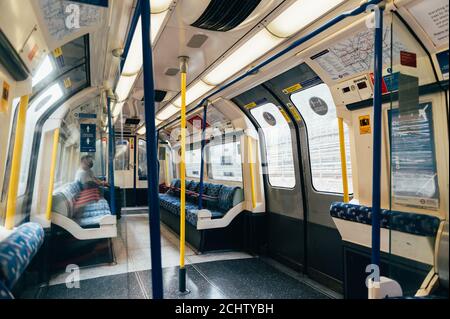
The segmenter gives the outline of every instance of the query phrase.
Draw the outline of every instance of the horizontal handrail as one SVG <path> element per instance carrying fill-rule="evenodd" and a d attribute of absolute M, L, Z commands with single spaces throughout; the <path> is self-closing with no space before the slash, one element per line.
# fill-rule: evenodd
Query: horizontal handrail
<path fill-rule="evenodd" d="M 342 21 L 350 17 L 358 15 L 365 12 L 370 7 L 380 3 L 384 0 L 370 0 L 353 10 L 342 14 L 334 18 L 315 30 L 297 40 L 290 45 L 288 47 L 269 58 L 257 65 L 238 77 L 223 85 L 219 88 L 202 99 L 200 103 L 186 113 L 190 114 L 203 105 L 212 97 L 241 81 L 249 76 L 254 74 L 264 67 L 308 41 Z M 180 118 L 178 118 L 168 123 L 159 129 L 158 132 L 177 122 Z"/>

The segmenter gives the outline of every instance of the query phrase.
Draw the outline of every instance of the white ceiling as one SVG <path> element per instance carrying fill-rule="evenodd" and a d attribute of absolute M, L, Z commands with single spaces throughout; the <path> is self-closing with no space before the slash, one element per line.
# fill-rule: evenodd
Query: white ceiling
<path fill-rule="evenodd" d="M 155 83 L 156 89 L 169 92 L 165 100 L 169 100 L 177 95 L 180 90 L 180 81 L 179 76 L 170 76 L 164 75 L 168 68 L 179 68 L 178 56 L 187 56 L 190 58 L 188 75 L 188 84 L 191 83 L 213 64 L 231 48 L 243 37 L 257 25 L 271 12 L 283 2 L 283 0 L 263 0 L 250 17 L 235 29 L 227 32 L 218 32 L 205 30 L 190 26 L 195 20 L 195 15 L 200 16 L 205 6 L 205 1 L 191 0 L 186 0 L 180 2 L 173 8 L 168 21 L 159 38 L 154 49 L 154 65 Z M 201 48 L 195 49 L 187 47 L 188 41 L 196 34 L 206 35 L 208 39 Z M 134 90 L 143 94 L 143 81 L 141 76 L 138 80 Z M 193 4 L 196 4 L 203 9 L 199 11 Z M 192 12 L 189 16 L 184 15 L 185 12 Z"/>

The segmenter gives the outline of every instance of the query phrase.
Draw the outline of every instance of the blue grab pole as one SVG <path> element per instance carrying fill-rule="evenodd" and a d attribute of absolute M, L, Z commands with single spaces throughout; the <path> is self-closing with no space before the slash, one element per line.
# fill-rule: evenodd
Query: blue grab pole
<path fill-rule="evenodd" d="M 115 143 L 115 138 L 114 131 L 112 123 L 111 104 L 111 98 L 108 97 L 107 100 L 108 122 L 109 138 L 109 145 L 108 149 L 109 155 L 108 157 L 109 161 L 108 170 L 109 168 L 109 174 L 110 196 L 110 206 L 112 214 L 116 215 L 115 189 L 114 171 L 114 167 Z"/>
<path fill-rule="evenodd" d="M 308 41 L 319 35 L 330 28 L 350 17 L 356 16 L 365 12 L 369 8 L 382 2 L 384 0 L 371 0 L 350 11 L 342 14 L 334 18 L 313 31 L 297 40 L 290 45 L 288 47 L 269 58 L 252 68 L 248 71 L 234 79 L 226 83 L 216 90 L 209 94 L 198 104 L 187 113 L 193 112 L 203 105 L 215 95 L 238 83 L 244 79 L 254 74 L 261 69 Z M 165 129 L 174 123 L 179 119 L 175 119 L 161 127 L 160 130 Z"/>
<path fill-rule="evenodd" d="M 199 197 L 198 206 L 199 210 L 203 209 L 203 201 L 202 201 L 204 190 L 204 173 L 205 156 L 204 152 L 206 144 L 206 131 L 207 115 L 208 105 L 206 104 L 204 105 L 203 116 L 202 127 L 201 148 L 201 161 L 200 176 L 200 180 Z"/>
<path fill-rule="evenodd" d="M 374 107 L 373 122 L 373 171 L 372 194 L 372 264 L 379 266 L 380 264 L 380 213 L 381 207 L 380 203 L 381 193 L 380 195 L 381 181 L 381 158 L 382 136 L 382 108 L 383 54 L 383 18 L 384 8 L 380 7 L 375 11 L 375 41 L 374 56 L 375 60 L 374 67 L 374 94 L 373 103 Z"/>
<path fill-rule="evenodd" d="M 153 73 L 153 62 L 151 42 L 151 32 L 150 28 L 151 24 L 150 1 L 148 0 L 140 1 L 142 28 L 143 62 L 144 85 L 145 99 L 146 136 L 147 152 L 148 182 L 148 194 L 151 248 L 152 278 L 153 299 L 163 299 L 163 286 L 161 252 L 160 223 L 159 195 L 158 186 L 158 165 L 155 114 L 155 93 Z"/>

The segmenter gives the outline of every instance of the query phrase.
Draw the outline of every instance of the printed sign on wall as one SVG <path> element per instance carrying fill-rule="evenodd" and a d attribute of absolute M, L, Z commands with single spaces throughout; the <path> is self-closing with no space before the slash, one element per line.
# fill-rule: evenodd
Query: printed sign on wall
<path fill-rule="evenodd" d="M 363 115 L 365 116 L 360 116 L 359 118 L 360 134 L 362 135 L 367 134 L 371 134 L 371 130 L 370 117 L 369 115 Z"/>
<path fill-rule="evenodd" d="M 94 124 L 80 124 L 80 152 L 85 153 L 95 153 L 96 151 L 96 125 Z"/>

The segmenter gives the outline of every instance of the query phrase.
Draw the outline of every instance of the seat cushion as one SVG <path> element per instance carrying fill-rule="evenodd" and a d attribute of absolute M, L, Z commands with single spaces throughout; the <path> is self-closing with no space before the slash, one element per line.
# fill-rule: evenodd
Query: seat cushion
<path fill-rule="evenodd" d="M 331 205 L 330 212 L 331 216 L 337 218 L 341 219 L 360 223 L 368 225 L 372 225 L 372 209 L 369 207 L 358 205 L 346 203 L 336 202 Z M 381 227 L 387 228 L 388 221 L 387 210 L 381 210 Z"/>
<path fill-rule="evenodd" d="M 2 281 L 7 289 L 11 290 L 17 282 L 32 260 L 44 242 L 44 230 L 39 224 L 33 223 L 27 223 L 19 227 L 7 238 L 0 242 L 0 281 Z"/>
<path fill-rule="evenodd" d="M 407 213 L 382 209 L 381 212 L 381 227 L 388 229 L 421 236 L 428 236 L 432 237 L 436 236 L 440 223 L 439 218 L 427 215 Z M 372 225 L 372 208 L 366 206 L 337 202 L 331 205 L 330 212 L 332 217 L 364 224 L 368 225 Z"/>
<path fill-rule="evenodd" d="M 110 211 L 110 208 L 108 203 L 105 199 L 101 199 L 96 202 L 93 202 L 85 206 L 83 214 L 85 217 L 92 214 L 94 215 L 98 213 L 95 212 L 102 211 Z"/>
<path fill-rule="evenodd" d="M 172 213 L 176 215 L 179 214 L 180 206 L 180 200 L 178 197 L 168 194 L 161 194 L 159 195 L 160 201 L 160 206 L 166 210 L 167 211 Z"/>

